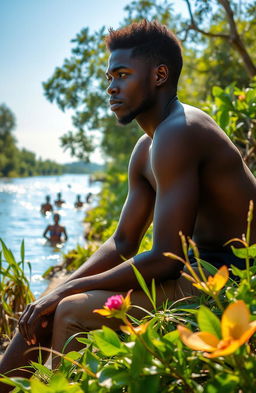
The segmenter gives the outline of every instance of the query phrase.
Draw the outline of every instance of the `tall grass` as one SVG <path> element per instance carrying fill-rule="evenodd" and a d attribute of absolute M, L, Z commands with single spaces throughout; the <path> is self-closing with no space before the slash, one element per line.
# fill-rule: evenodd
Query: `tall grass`
<path fill-rule="evenodd" d="M 20 249 L 20 261 L 17 262 L 13 254 L 3 241 L 4 240 L 0 239 L 1 248 L 0 255 L 0 337 L 1 341 L 7 338 L 11 338 L 17 324 L 20 315 L 26 305 L 34 300 L 34 297 L 30 289 L 29 281 L 24 272 L 25 263 L 27 264 L 29 269 L 30 275 L 31 277 L 31 263 L 25 261 L 25 252 L 24 241 L 22 241 Z"/>

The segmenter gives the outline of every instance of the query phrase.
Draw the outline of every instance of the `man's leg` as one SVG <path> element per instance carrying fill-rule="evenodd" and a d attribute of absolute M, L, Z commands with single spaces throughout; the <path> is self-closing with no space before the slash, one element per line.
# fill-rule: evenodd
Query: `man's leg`
<path fill-rule="evenodd" d="M 29 346 L 26 342 L 21 334 L 17 332 L 11 341 L 2 358 L 0 364 L 0 374 L 5 374 L 9 377 L 13 376 L 24 377 L 29 378 L 31 375 L 31 371 L 22 367 L 30 365 L 30 361 L 38 361 L 39 354 L 38 350 L 32 350 L 28 352 L 27 351 L 36 347 L 38 347 L 38 344 Z M 52 322 L 53 321 L 49 321 L 49 325 L 45 328 L 39 328 L 37 334 L 39 341 L 41 346 L 51 348 Z M 0 383 L 0 393 L 7 393 L 14 388 L 4 384 Z M 41 351 L 42 360 L 44 364 L 49 356 L 49 352 Z M 16 370 L 17 368 L 21 369 Z"/>
<path fill-rule="evenodd" d="M 120 319 L 103 317 L 97 313 L 93 313 L 93 309 L 98 309 L 103 307 L 108 297 L 118 294 L 126 295 L 126 292 L 116 291 L 95 290 L 66 297 L 60 302 L 56 310 L 54 320 L 53 329 L 52 348 L 61 353 L 65 344 L 69 337 L 76 333 L 88 331 L 100 328 L 105 325 L 117 331 L 123 323 Z M 165 300 L 169 300 L 174 301 L 189 296 L 198 294 L 197 289 L 192 286 L 191 282 L 182 277 L 177 280 L 170 280 L 165 282 L 156 288 L 157 296 L 157 306 L 161 306 Z M 132 304 L 142 307 L 149 311 L 152 310 L 152 305 L 142 290 L 137 290 L 132 292 L 131 297 Z M 65 347 L 65 354 L 69 351 L 81 349 L 85 345 L 79 344 L 75 338 Z M 132 307 L 128 313 L 138 319 L 140 319 L 146 314 L 140 309 Z M 53 368 L 57 368 L 60 358 L 56 356 L 53 361 Z"/>

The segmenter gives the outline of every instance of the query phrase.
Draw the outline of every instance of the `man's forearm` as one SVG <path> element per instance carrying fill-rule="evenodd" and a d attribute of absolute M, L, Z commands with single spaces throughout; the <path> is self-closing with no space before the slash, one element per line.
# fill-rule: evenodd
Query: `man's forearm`
<path fill-rule="evenodd" d="M 122 262 L 125 259 L 121 256 L 122 250 L 116 243 L 113 237 L 111 237 L 81 266 L 73 273 L 69 276 L 66 282 L 79 278 L 89 276 L 95 275 L 111 269 Z"/>
<path fill-rule="evenodd" d="M 164 281 L 168 279 L 175 279 L 179 274 L 179 272 L 182 268 L 182 264 L 170 260 L 170 259 L 160 255 L 156 258 L 150 251 L 135 256 L 135 257 L 119 264 L 108 270 L 96 274 L 70 278 L 60 289 L 64 294 L 64 296 L 68 296 L 77 293 L 100 289 L 100 290 L 123 291 L 140 288 L 140 287 L 131 265 L 133 263 L 143 276 L 148 284 L 154 278 L 158 282 Z"/>

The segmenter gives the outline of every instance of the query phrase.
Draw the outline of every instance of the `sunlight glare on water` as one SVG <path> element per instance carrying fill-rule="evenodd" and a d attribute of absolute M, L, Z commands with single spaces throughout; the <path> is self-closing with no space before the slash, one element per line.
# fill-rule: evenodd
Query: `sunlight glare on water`
<path fill-rule="evenodd" d="M 31 262 L 32 267 L 31 288 L 36 297 L 42 293 L 48 285 L 48 281 L 42 279 L 42 273 L 48 268 L 61 262 L 62 254 L 74 248 L 78 243 L 82 245 L 85 244 L 83 233 L 83 220 L 86 210 L 90 207 L 86 202 L 81 210 L 74 209 L 74 203 L 78 194 L 81 194 L 81 200 L 85 202 L 86 195 L 91 191 L 96 196 L 100 189 L 100 183 L 89 184 L 89 175 L 63 175 L 61 176 L 51 176 L 8 179 L 0 179 L 0 237 L 12 251 L 18 262 L 20 259 L 20 246 L 23 238 L 25 242 L 25 260 Z M 62 248 L 54 248 L 47 244 L 42 235 L 47 225 L 53 224 L 52 213 L 44 216 L 40 213 L 40 205 L 45 202 L 45 196 L 50 195 L 53 206 L 58 192 L 61 192 L 65 203 L 61 208 L 53 208 L 61 215 L 60 224 L 66 227 L 68 237 L 68 241 L 64 244 Z M 29 278 L 29 271 L 26 266 L 26 273 Z"/>

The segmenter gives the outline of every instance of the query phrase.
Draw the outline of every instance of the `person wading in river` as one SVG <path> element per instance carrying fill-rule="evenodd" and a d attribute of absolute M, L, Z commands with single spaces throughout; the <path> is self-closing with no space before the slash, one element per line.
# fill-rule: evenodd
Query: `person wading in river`
<path fill-rule="evenodd" d="M 157 305 L 167 299 L 171 301 L 195 293 L 196 289 L 180 273 L 183 267 L 181 263 L 166 257 L 165 251 L 183 256 L 179 231 L 195 240 L 204 259 L 217 266 L 234 264 L 241 267 L 241 260 L 237 259 L 224 244 L 229 239 L 241 236 L 246 230 L 246 219 L 250 199 L 256 203 L 256 180 L 243 161 L 239 152 L 226 135 L 209 116 L 197 108 L 181 103 L 176 96 L 178 80 L 182 66 L 182 58 L 180 46 L 174 35 L 164 26 L 156 22 L 141 21 L 115 31 L 111 29 L 106 41 L 110 54 L 106 75 L 109 82 L 108 90 L 110 105 L 120 124 L 129 124 L 134 118 L 144 132 L 134 148 L 129 165 L 129 190 L 116 231 L 86 262 L 63 283 L 50 293 L 27 306 L 19 321 L 19 330 L 9 346 L 1 363 L 0 372 L 3 373 L 37 359 L 37 351 L 25 352 L 38 344 L 61 351 L 67 339 L 76 332 L 99 328 L 104 324 L 118 330 L 120 322 L 116 319 L 106 319 L 92 311 L 103 306 L 107 298 L 118 293 L 124 294 L 132 288 L 132 303 L 150 309 L 149 301 L 141 290 L 130 263 L 135 264 L 148 284 L 154 278 L 157 284 Z M 153 246 L 146 252 L 137 254 L 142 237 L 153 220 Z M 252 222 L 251 241 L 256 242 L 256 219 Z M 65 350 L 78 349 L 80 344 L 73 340 Z M 134 308 L 130 313 L 139 319 L 143 314 L 141 310 Z M 25 375 L 16 370 L 9 375 Z M 45 351 L 43 360 L 48 356 Z M 59 359 L 53 365 L 57 366 Z"/>
<path fill-rule="evenodd" d="M 52 225 L 48 225 L 45 230 L 43 234 L 44 237 L 53 245 L 55 245 L 64 241 L 67 241 L 68 239 L 66 228 L 63 226 L 59 225 L 60 215 L 57 213 L 55 213 L 53 217 L 54 220 L 54 224 Z M 63 238 L 64 235 L 64 240 Z"/>

